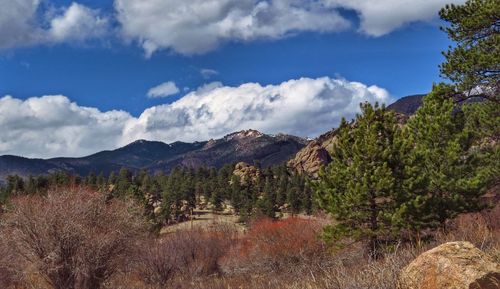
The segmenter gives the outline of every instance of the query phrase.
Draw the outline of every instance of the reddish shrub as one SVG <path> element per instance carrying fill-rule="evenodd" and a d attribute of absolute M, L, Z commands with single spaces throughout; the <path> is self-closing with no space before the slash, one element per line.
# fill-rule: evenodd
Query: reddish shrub
<path fill-rule="evenodd" d="M 316 220 L 293 217 L 282 220 L 261 219 L 252 224 L 248 232 L 242 239 L 238 247 L 232 251 L 226 259 L 226 264 L 236 270 L 269 271 L 286 271 L 298 269 L 296 265 L 300 264 L 307 265 L 313 262 L 320 262 L 326 254 L 326 248 L 323 242 L 317 237 L 323 226 Z"/>

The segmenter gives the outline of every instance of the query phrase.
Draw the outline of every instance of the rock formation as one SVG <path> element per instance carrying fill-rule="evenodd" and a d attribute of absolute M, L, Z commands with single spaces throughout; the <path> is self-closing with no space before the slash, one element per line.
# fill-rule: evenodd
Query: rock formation
<path fill-rule="evenodd" d="M 318 173 L 321 167 L 326 165 L 332 160 L 327 150 L 323 147 L 319 141 L 314 140 L 309 143 L 305 148 L 298 152 L 296 156 L 288 162 L 288 166 L 291 170 L 300 174 L 305 174 L 309 175 L 312 179 L 318 178 Z"/>
<path fill-rule="evenodd" d="M 450 242 L 441 245 L 422 254 L 401 271 L 401 289 L 495 289 L 500 288 L 500 264 L 496 263 L 484 253 L 469 242 Z"/>
<path fill-rule="evenodd" d="M 254 166 L 252 166 L 244 162 L 240 162 L 236 164 L 234 169 L 233 174 L 239 178 L 240 180 L 241 185 L 245 186 L 252 183 L 256 182 L 257 179 L 260 174 L 260 170 L 259 170 Z"/>

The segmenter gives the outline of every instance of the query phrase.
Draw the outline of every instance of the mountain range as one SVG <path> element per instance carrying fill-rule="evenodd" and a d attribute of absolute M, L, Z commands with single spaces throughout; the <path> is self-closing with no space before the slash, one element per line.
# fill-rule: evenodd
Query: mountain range
<path fill-rule="evenodd" d="M 134 170 L 145 169 L 151 172 L 161 171 L 168 172 L 177 166 L 194 167 L 221 167 L 225 164 L 237 162 L 249 162 L 258 161 L 265 167 L 284 162 L 301 149 L 307 144 L 307 140 L 297 137 L 283 134 L 275 135 L 267 135 L 254 130 L 245 130 L 227 135 L 220 139 L 192 143 L 176 142 L 169 144 L 157 141 L 138 140 L 115 150 L 99 152 L 88 156 L 77 158 L 32 159 L 9 155 L 0 156 L 0 179 L 5 179 L 6 176 L 15 174 L 21 176 L 37 175 L 60 171 L 65 171 L 84 176 L 91 172 L 108 174 L 113 171 L 117 171 L 124 167 Z"/>
<path fill-rule="evenodd" d="M 258 161 L 264 168 L 273 165 L 289 161 L 299 160 L 291 165 L 298 171 L 304 170 L 301 166 L 313 166 L 315 171 L 322 165 L 330 161 L 327 153 L 329 144 L 334 136 L 334 130 L 326 133 L 315 140 L 310 141 L 299 137 L 284 134 L 272 135 L 264 134 L 255 130 L 244 130 L 227 135 L 220 139 L 190 143 L 181 142 L 167 143 L 156 141 L 138 140 L 118 149 L 107 151 L 102 151 L 88 156 L 77 158 L 66 158 L 34 159 L 10 155 L 0 156 L 0 181 L 13 174 L 24 177 L 49 173 L 59 171 L 65 171 L 84 176 L 91 172 L 108 174 L 113 171 L 117 171 L 124 167 L 134 170 L 146 169 L 151 172 L 163 171 L 168 172 L 178 166 L 182 166 L 195 168 L 202 167 L 221 167 L 225 164 L 240 162 L 252 163 Z M 414 113 L 421 103 L 423 95 L 415 95 L 402 98 L 387 107 L 399 113 L 407 115 Z"/>

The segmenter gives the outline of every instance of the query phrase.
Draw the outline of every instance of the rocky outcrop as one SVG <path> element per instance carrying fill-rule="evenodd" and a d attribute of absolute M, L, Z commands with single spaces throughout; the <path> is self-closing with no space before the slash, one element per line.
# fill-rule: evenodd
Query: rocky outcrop
<path fill-rule="evenodd" d="M 326 165 L 332 160 L 328 152 L 322 145 L 320 142 L 315 140 L 310 142 L 306 147 L 297 153 L 295 157 L 288 162 L 288 166 L 291 170 L 300 174 L 306 174 L 313 178 L 317 178 L 319 171 L 321 167 Z"/>
<path fill-rule="evenodd" d="M 257 179 L 260 174 L 260 170 L 255 167 L 248 164 L 244 162 L 240 162 L 236 164 L 234 169 L 233 174 L 239 178 L 241 185 L 245 186 L 252 183 L 256 182 Z"/>
<path fill-rule="evenodd" d="M 422 254 L 402 270 L 400 279 L 401 283 L 400 289 L 489 289 L 500 288 L 500 264 L 496 263 L 480 250 L 472 244 L 468 242 L 450 242 L 441 245 Z"/>

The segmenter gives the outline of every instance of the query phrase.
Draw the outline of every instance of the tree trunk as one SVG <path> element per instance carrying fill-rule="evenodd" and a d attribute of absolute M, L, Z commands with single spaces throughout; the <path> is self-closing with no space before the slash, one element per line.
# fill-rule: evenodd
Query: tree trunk
<path fill-rule="evenodd" d="M 378 213 L 378 209 L 376 204 L 375 195 L 373 192 L 370 192 L 370 214 L 371 212 L 370 221 L 370 229 L 372 234 L 369 241 L 368 245 L 368 249 L 369 255 L 373 258 L 377 259 L 379 256 L 378 248 L 379 242 L 377 234 L 378 226 L 378 222 L 377 217 Z"/>

